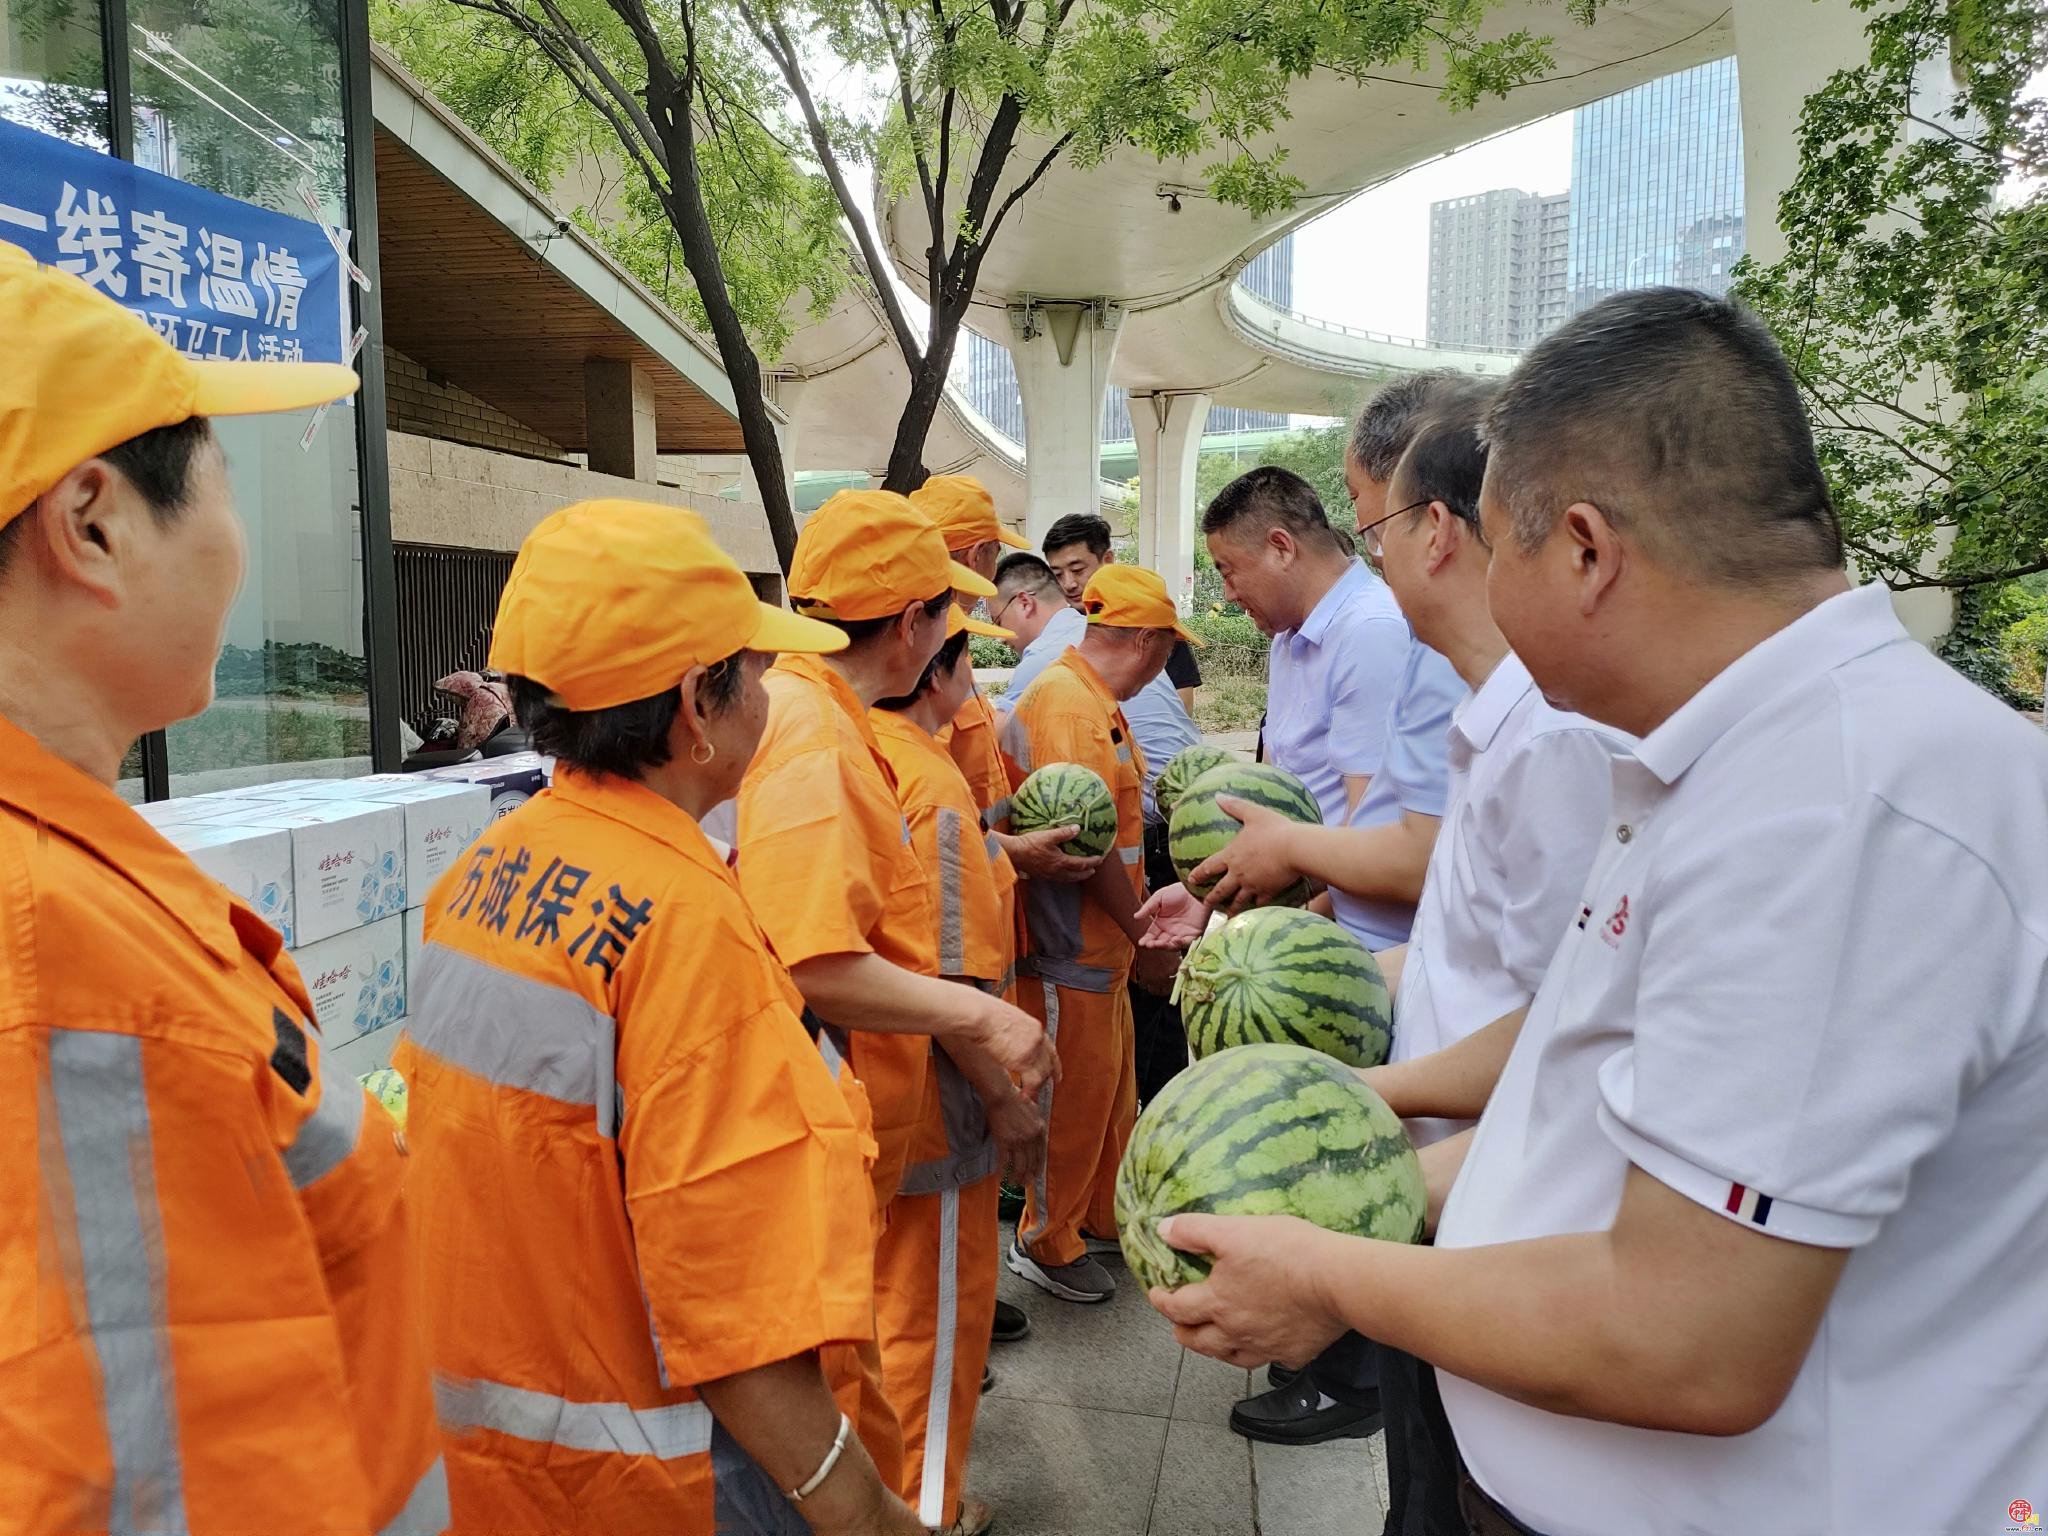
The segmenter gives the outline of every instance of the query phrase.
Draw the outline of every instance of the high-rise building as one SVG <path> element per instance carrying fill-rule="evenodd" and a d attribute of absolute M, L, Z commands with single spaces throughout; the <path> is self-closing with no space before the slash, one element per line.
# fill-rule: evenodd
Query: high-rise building
<path fill-rule="evenodd" d="M 1570 223 L 1570 194 L 1537 195 L 1514 189 L 1501 189 L 1432 203 L 1431 212 L 1427 339 L 1437 346 L 1520 350 L 1534 344 L 1568 314 L 1566 279 Z"/>
<path fill-rule="evenodd" d="M 1723 294 L 1744 248 L 1744 188 L 1737 63 L 1732 56 L 1653 81 L 1579 109 L 1574 113 L 1569 283 L 1572 314 L 1615 292 L 1668 283 Z"/>
<path fill-rule="evenodd" d="M 999 343 L 968 330 L 957 352 L 953 375 L 955 387 L 992 426 L 1021 445 L 1026 438 L 1021 395 L 1009 350 Z M 1251 292 L 1282 308 L 1291 308 L 1293 285 L 1293 235 L 1289 233 L 1248 264 L 1238 281 Z M 1205 432 L 1214 433 L 1285 429 L 1289 419 L 1286 414 L 1231 408 L 1211 410 Z M 1113 386 L 1106 394 L 1101 432 L 1103 442 L 1130 442 L 1135 436 L 1127 391 Z"/>

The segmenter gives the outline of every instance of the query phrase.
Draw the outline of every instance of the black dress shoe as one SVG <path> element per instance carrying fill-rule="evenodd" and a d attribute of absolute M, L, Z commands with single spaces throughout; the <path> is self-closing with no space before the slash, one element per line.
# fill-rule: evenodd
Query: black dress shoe
<path fill-rule="evenodd" d="M 993 1343 L 1007 1343 L 1019 1341 L 1029 1334 L 1031 1326 L 1028 1315 L 1020 1308 L 1013 1304 L 997 1300 L 991 1338 Z"/>
<path fill-rule="evenodd" d="M 1381 1427 L 1382 1417 L 1376 1390 L 1369 1408 L 1328 1400 L 1305 1373 L 1287 1385 L 1244 1400 L 1234 1406 L 1229 1417 L 1230 1428 L 1247 1439 L 1276 1444 L 1311 1445 L 1342 1438 L 1365 1438 Z"/>
<path fill-rule="evenodd" d="M 1292 1384 L 1301 1374 L 1297 1368 L 1291 1368 L 1276 1362 L 1268 1366 L 1267 1377 L 1270 1388 L 1277 1389 L 1284 1388 Z"/>

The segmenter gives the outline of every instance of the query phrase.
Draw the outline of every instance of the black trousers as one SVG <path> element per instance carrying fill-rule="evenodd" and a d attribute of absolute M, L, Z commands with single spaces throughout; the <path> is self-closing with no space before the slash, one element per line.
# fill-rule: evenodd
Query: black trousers
<path fill-rule="evenodd" d="M 1188 1063 L 1188 1049 L 1180 1010 L 1166 998 L 1152 993 L 1132 982 L 1129 989 L 1133 1015 L 1137 1098 L 1141 1105 L 1148 1102 Z M 1147 891 L 1157 891 L 1178 881 L 1167 851 L 1167 829 L 1163 823 L 1147 823 L 1144 846 Z"/>
<path fill-rule="evenodd" d="M 1468 1527 L 1458 1499 L 1462 1468 L 1453 1433 L 1442 1404 L 1433 1367 L 1411 1354 L 1375 1343 L 1389 1485 L 1389 1504 L 1382 1536 L 1466 1536 Z"/>
<path fill-rule="evenodd" d="M 1378 1346 L 1356 1332 L 1345 1334 L 1309 1363 L 1306 1369 L 1309 1378 L 1320 1391 L 1334 1400 L 1360 1409 L 1370 1409 L 1379 1405 L 1381 1398 Z"/>

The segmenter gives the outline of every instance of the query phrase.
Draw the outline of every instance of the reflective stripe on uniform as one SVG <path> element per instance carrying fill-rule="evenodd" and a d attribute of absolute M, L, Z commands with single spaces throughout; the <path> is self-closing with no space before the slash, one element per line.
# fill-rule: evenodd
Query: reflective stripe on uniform
<path fill-rule="evenodd" d="M 845 1050 L 840 1035 L 834 1026 L 821 1024 L 816 1037 L 816 1045 L 833 1079 L 837 1082 L 845 1061 Z"/>
<path fill-rule="evenodd" d="M 1139 864 L 1143 858 L 1143 848 L 1139 846 L 1120 847 L 1118 851 L 1121 862 L 1128 866 Z"/>
<path fill-rule="evenodd" d="M 940 1229 L 938 1253 L 936 1328 L 928 1400 L 918 1514 L 922 1523 L 930 1529 L 943 1525 L 955 1337 L 958 1326 L 958 1260 L 959 1194 L 956 1187 L 940 1194 Z"/>
<path fill-rule="evenodd" d="M 357 1148 L 367 1094 L 355 1078 L 330 1066 L 330 1054 L 324 1048 L 319 1056 L 320 1099 L 313 1113 L 301 1124 L 294 1142 L 283 1153 L 284 1162 L 296 1188 L 305 1189 L 333 1171 Z"/>
<path fill-rule="evenodd" d="M 446 1431 L 484 1429 L 541 1444 L 573 1450 L 645 1456 L 668 1460 L 709 1452 L 712 1438 L 712 1416 L 701 1401 L 638 1409 L 622 1402 L 576 1402 L 555 1395 L 486 1380 L 455 1380 L 438 1376 L 434 1387 L 438 1418 Z"/>
<path fill-rule="evenodd" d="M 1008 821 L 1011 813 L 1012 797 L 1004 795 L 982 813 L 982 822 L 985 828 L 992 828 Z"/>
<path fill-rule="evenodd" d="M 423 949 L 419 979 L 412 996 L 415 1019 L 409 1031 L 417 1046 L 496 1086 L 518 1089 L 592 1109 L 601 1136 L 615 1136 L 618 1122 L 614 1020 L 571 991 L 517 975 L 443 945 L 431 943 Z"/>
<path fill-rule="evenodd" d="M 451 1518 L 447 1478 L 444 1461 L 438 1457 L 415 1485 L 402 1510 L 377 1531 L 377 1536 L 437 1536 L 448 1528 Z"/>
<path fill-rule="evenodd" d="M 1110 969 L 1085 965 L 1074 961 L 1043 955 L 1025 957 L 1017 963 L 1017 974 L 1038 977 L 1046 982 L 1074 990 L 1095 993 L 1106 993 L 1113 990 L 1118 973 Z"/>
<path fill-rule="evenodd" d="M 962 818 L 957 811 L 942 807 L 936 811 L 935 826 L 939 882 L 938 899 L 938 958 L 940 974 L 946 976 L 964 975 L 966 971 L 964 944 L 964 854 Z"/>
<path fill-rule="evenodd" d="M 1049 1158 L 1041 1158 L 1032 1182 L 1032 1209 L 1037 1219 L 1031 1230 L 1021 1235 L 1021 1244 L 1027 1251 L 1045 1233 L 1049 1209 L 1047 1174 Z M 1045 1017 L 1045 1026 L 1048 1045 L 1056 1048 L 1059 1025 L 1059 998 L 1057 985 L 1048 979 L 1041 979 L 1041 985 Z M 1053 1105 L 1054 1085 L 1049 1075 L 1039 1091 L 1039 1107 L 1044 1124 L 1050 1125 Z"/>
<path fill-rule="evenodd" d="M 985 853 L 992 866 L 1001 852 L 1001 845 L 999 840 L 993 832 L 988 832 L 984 838 L 984 845 Z"/>
<path fill-rule="evenodd" d="M 105 1515 L 106 1536 L 179 1536 L 187 1530 L 166 1324 L 166 1253 L 156 1200 L 152 1138 L 140 1039 L 124 1034 L 53 1029 L 49 1038 L 50 1078 L 76 1241 L 73 1251 L 84 1296 L 87 1329 L 98 1358 L 99 1382 L 111 1463 L 111 1483 Z"/>

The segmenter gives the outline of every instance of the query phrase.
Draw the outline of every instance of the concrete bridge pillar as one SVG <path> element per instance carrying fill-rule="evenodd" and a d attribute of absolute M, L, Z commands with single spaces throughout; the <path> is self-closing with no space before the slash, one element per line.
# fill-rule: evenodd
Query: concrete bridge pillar
<path fill-rule="evenodd" d="M 1171 394 L 1133 394 L 1131 410 L 1139 462 L 1139 563 L 1160 573 L 1184 614 L 1192 598 L 1197 463 L 1212 397 L 1203 393 Z"/>
<path fill-rule="evenodd" d="M 1099 511 L 1101 455 L 1100 426 L 1122 315 L 1121 307 L 1108 300 L 1052 301 L 1033 299 L 1011 305 L 1012 350 L 1028 435 L 1026 535 L 1035 549 L 1052 523 L 1063 514 Z"/>

